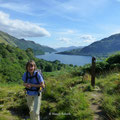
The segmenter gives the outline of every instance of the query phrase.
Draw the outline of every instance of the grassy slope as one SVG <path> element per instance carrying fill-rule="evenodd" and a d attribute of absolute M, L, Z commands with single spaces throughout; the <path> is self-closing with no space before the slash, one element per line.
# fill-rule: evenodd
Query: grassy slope
<path fill-rule="evenodd" d="M 17 40 L 17 38 L 13 37 L 8 34 L 1 31 L 0 32 L 0 43 L 4 43 L 8 45 L 8 44 L 12 46 L 17 47 L 17 45 L 13 42 Z"/>
<path fill-rule="evenodd" d="M 17 84 L 18 85 L 14 84 L 0 84 L 0 120 L 9 120 L 7 119 L 12 120 L 21 120 L 18 116 L 14 115 L 11 114 L 11 111 L 8 110 L 12 107 L 13 108 L 19 106 L 20 102 L 19 104 L 19 96 L 23 96 L 23 92 L 22 89 L 23 87 Z"/>
<path fill-rule="evenodd" d="M 80 87 L 81 85 L 79 84 L 81 80 L 81 77 L 77 76 L 73 76 L 67 71 L 62 71 L 64 70 L 61 71 L 48 73 L 44 73 L 45 78 L 47 86 L 46 90 L 43 94 L 42 101 L 41 110 L 41 114 L 43 118 L 48 117 L 47 119 L 61 120 L 68 119 L 70 120 L 75 119 L 83 119 L 92 120 L 92 115 L 89 109 L 89 102 L 86 97 L 81 88 Z M 11 85 L 0 84 L 0 92 L 1 100 L 0 98 L 1 107 L 0 109 L 3 111 L 0 111 L 1 117 L 1 119 L 4 118 L 4 120 L 7 120 L 8 117 L 15 117 L 9 112 L 12 111 L 15 115 L 16 113 L 16 120 L 18 119 L 22 120 L 21 116 L 24 115 L 28 115 L 28 111 L 26 112 L 24 111 L 29 110 L 26 108 L 26 104 L 25 97 L 23 90 L 23 87 L 17 84 L 13 85 L 9 84 Z M 55 113 L 62 114 L 69 114 L 67 115 L 49 115 Z M 6 119 L 3 117 L 6 116 Z"/>
<path fill-rule="evenodd" d="M 107 76 L 103 75 L 98 79 L 97 80 L 97 86 L 98 84 L 101 88 L 103 92 L 103 94 L 104 98 L 103 96 L 102 107 L 103 111 L 104 111 L 110 120 L 120 120 L 120 72 L 112 72 L 108 74 L 106 75 Z"/>
<path fill-rule="evenodd" d="M 91 92 L 92 94 L 92 89 L 90 86 L 90 76 L 88 75 L 84 77 L 84 82 L 82 82 L 82 78 L 79 76 L 74 76 L 73 71 L 71 70 L 63 70 L 59 71 L 46 73 L 44 73 L 45 80 L 47 85 L 46 91 L 43 93 L 41 109 L 41 114 L 44 119 L 47 115 L 47 119 L 62 120 L 67 120 L 65 119 L 74 120 L 72 119 L 80 120 L 84 119 L 85 120 L 93 120 L 93 112 L 90 108 L 90 103 L 89 99 Z M 8 120 L 8 117 L 14 120 L 22 120 L 21 116 L 23 115 L 24 116 L 28 115 L 28 110 L 26 105 L 25 96 L 23 89 L 23 86 L 16 84 L 12 84 L 8 85 L 4 84 L 0 84 L 0 97 L 1 95 L 0 104 L 0 116 L 2 120 Z M 120 73 L 118 72 L 114 72 L 106 75 L 99 76 L 99 78 L 96 78 L 96 85 L 100 87 L 101 88 L 103 93 L 102 104 L 102 109 L 106 114 L 109 120 L 110 119 L 119 120 L 120 118 L 120 88 Z M 55 113 L 58 114 L 67 113 L 71 115 L 51 115 Z M 14 114 L 14 117 L 10 112 L 11 110 Z M 16 117 L 18 118 L 13 118 Z"/>

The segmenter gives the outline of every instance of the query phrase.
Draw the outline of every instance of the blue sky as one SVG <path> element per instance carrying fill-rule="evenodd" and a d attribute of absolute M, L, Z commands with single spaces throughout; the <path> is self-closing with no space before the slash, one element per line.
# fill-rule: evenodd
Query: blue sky
<path fill-rule="evenodd" d="M 27 40 L 32 40 L 42 45 L 46 45 L 53 48 L 63 47 L 74 46 L 85 46 L 90 44 L 93 42 L 109 36 L 113 34 L 120 33 L 120 0 L 0 0 L 0 30 L 1 30 L 10 34 L 18 38 L 24 38 Z"/>

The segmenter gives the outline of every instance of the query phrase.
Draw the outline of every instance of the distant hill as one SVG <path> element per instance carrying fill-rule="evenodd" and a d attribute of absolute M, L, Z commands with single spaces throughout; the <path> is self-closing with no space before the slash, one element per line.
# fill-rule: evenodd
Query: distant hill
<path fill-rule="evenodd" d="M 105 56 L 112 53 L 119 51 L 120 51 L 120 34 L 116 34 L 112 35 L 107 38 L 105 38 L 99 41 L 94 42 L 88 46 L 85 47 L 81 49 L 77 49 L 73 51 L 69 51 L 69 54 L 83 55 L 98 56 L 102 56 L 106 55 Z"/>
<path fill-rule="evenodd" d="M 73 46 L 69 47 L 65 49 L 62 50 L 62 48 L 60 52 L 59 50 L 57 54 L 61 54 L 74 55 L 74 52 L 76 56 L 76 52 L 75 51 L 79 49 L 80 51 L 83 47 L 84 49 L 84 46 L 74 47 L 76 46 Z M 64 50 L 64 51 L 63 52 L 63 50 Z"/>
<path fill-rule="evenodd" d="M 77 47 L 78 46 L 70 46 L 68 47 L 64 47 L 56 48 L 57 52 L 69 51 L 73 49 L 81 48 L 81 46 Z M 83 48 L 83 47 L 82 46 L 82 48 Z"/>
<path fill-rule="evenodd" d="M 52 48 L 38 44 L 33 41 L 29 41 L 24 39 L 19 39 L 12 36 L 4 32 L 0 31 L 0 43 L 3 43 L 8 44 L 15 47 L 18 47 L 25 50 L 28 48 L 32 48 L 34 52 L 34 54 L 44 54 L 44 52 L 53 52 L 57 51 Z"/>

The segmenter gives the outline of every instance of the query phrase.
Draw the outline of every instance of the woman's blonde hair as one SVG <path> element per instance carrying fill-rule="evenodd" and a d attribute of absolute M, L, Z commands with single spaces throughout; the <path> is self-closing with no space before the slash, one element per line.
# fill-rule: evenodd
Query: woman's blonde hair
<path fill-rule="evenodd" d="M 36 64 L 34 60 L 31 60 L 27 62 L 26 66 L 26 70 L 28 70 L 28 66 L 33 65 L 34 65 L 35 71 L 37 68 Z"/>

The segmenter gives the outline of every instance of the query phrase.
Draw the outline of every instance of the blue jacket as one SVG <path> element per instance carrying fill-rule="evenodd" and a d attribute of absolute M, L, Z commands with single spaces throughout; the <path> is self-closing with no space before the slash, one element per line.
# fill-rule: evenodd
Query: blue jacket
<path fill-rule="evenodd" d="M 38 81 L 37 82 L 36 77 L 34 77 L 30 79 L 29 77 L 32 77 L 28 71 L 28 76 L 27 83 L 35 84 L 39 84 L 38 83 L 39 80 L 39 83 L 44 82 L 43 78 L 39 72 L 38 73 L 37 75 Z M 36 91 L 31 91 L 27 90 L 27 94 L 30 95 L 38 95 L 38 92 Z M 26 80 L 26 72 L 25 72 L 22 78 L 22 79 L 24 82 L 25 84 Z M 34 71 L 33 76 L 35 76 L 37 71 Z M 30 89 L 34 90 L 37 88 L 33 87 Z"/>

